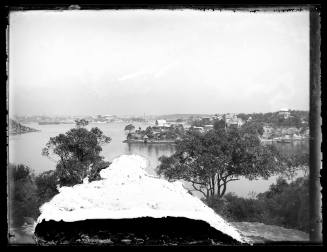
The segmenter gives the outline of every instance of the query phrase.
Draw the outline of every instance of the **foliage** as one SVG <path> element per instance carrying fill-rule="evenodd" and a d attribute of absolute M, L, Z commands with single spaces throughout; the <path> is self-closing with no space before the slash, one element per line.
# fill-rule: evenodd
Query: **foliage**
<path fill-rule="evenodd" d="M 152 129 L 151 126 L 148 126 L 145 131 L 144 134 L 145 135 L 146 135 L 150 138 L 148 139 L 153 139 L 154 138 L 154 134 Z"/>
<path fill-rule="evenodd" d="M 54 170 L 50 170 L 42 173 L 36 177 L 35 182 L 36 186 L 37 186 L 38 206 L 40 206 L 44 203 L 49 201 L 52 197 L 58 193 L 57 187 L 58 179 L 55 171 Z"/>
<path fill-rule="evenodd" d="M 289 184 L 283 179 L 279 179 L 276 184 L 271 186 L 269 191 L 265 193 L 258 195 L 258 199 L 264 202 L 265 208 L 270 216 L 270 220 L 273 224 L 277 223 L 284 226 L 289 227 L 297 228 L 301 230 L 308 231 L 309 229 L 309 194 L 308 177 L 302 177 Z"/>
<path fill-rule="evenodd" d="M 129 133 L 135 129 L 135 126 L 131 124 L 127 124 L 129 125 L 126 125 L 124 129 L 125 131 L 129 131 Z"/>
<path fill-rule="evenodd" d="M 238 114 L 237 116 L 243 119 L 247 116 L 250 117 L 251 115 L 253 121 L 261 123 L 267 123 L 271 125 L 273 127 L 287 127 L 306 128 L 308 127 L 309 115 L 308 111 L 303 111 L 291 110 L 290 113 L 290 117 L 286 118 L 285 119 L 282 115 L 281 117 L 278 112 L 258 113 L 254 113 L 246 115 L 244 114 Z M 301 121 L 303 120 L 304 122 Z"/>
<path fill-rule="evenodd" d="M 182 179 L 191 183 L 195 191 L 201 192 L 206 199 L 215 196 L 221 197 L 225 194 L 227 184 L 232 181 L 237 180 L 242 176 L 252 179 L 259 177 L 267 178 L 281 170 L 282 164 L 278 158 L 278 152 L 274 146 L 267 146 L 261 145 L 258 136 L 244 129 L 236 129 L 232 128 L 227 130 L 221 129 L 215 130 L 211 130 L 204 134 L 202 134 L 190 131 L 184 135 L 181 141 L 177 141 L 176 152 L 170 157 L 161 156 L 158 160 L 162 163 L 158 166 L 158 174 L 163 175 L 170 180 Z"/>
<path fill-rule="evenodd" d="M 200 127 L 204 127 L 206 125 L 211 124 L 214 122 L 210 119 L 206 118 L 200 118 L 202 119 L 194 120 L 192 121 L 191 126 Z"/>
<path fill-rule="evenodd" d="M 250 115 L 242 113 L 238 114 L 237 113 L 237 117 L 243 120 L 243 121 L 247 121 L 249 119 Z"/>
<path fill-rule="evenodd" d="M 89 130 L 83 127 L 86 122 L 77 122 L 76 127 L 70 130 L 64 134 L 60 134 L 55 137 L 51 137 L 46 146 L 42 151 L 42 155 L 49 157 L 57 162 L 56 169 L 56 174 L 60 186 L 70 186 L 78 183 L 82 183 L 83 179 L 91 175 L 92 173 L 92 178 L 99 177 L 93 172 L 98 171 L 99 173 L 98 167 L 104 167 L 105 163 L 108 167 L 110 163 L 102 161 L 105 158 L 99 155 L 102 150 L 102 145 L 110 143 L 111 138 L 104 135 L 100 129 L 96 127 Z M 51 155 L 55 156 L 60 159 L 53 159 Z"/>
<path fill-rule="evenodd" d="M 249 133 L 257 135 L 262 136 L 264 132 L 263 125 L 264 124 L 260 122 L 250 121 L 251 122 L 247 122 L 242 126 L 242 130 Z"/>
<path fill-rule="evenodd" d="M 269 190 L 256 196 L 255 198 L 245 198 L 239 197 L 232 193 L 225 194 L 223 198 L 215 198 L 205 201 L 209 206 L 213 208 L 216 212 L 230 221 L 255 222 L 261 222 L 270 225 L 275 225 L 298 229 L 309 233 L 309 198 L 308 177 L 301 177 L 290 183 L 280 177 L 276 182 L 270 186 Z"/>
<path fill-rule="evenodd" d="M 24 223 L 25 217 L 29 217 L 36 218 L 39 213 L 37 201 L 36 188 L 34 182 L 34 175 L 29 167 L 19 164 L 20 165 L 9 164 L 8 168 L 9 190 L 9 198 L 8 196 L 9 204 L 10 224 L 13 226 L 20 226 Z"/>
<path fill-rule="evenodd" d="M 214 128 L 215 130 L 224 129 L 226 125 L 225 121 L 223 120 L 215 120 L 214 123 Z"/>
<path fill-rule="evenodd" d="M 78 127 L 84 127 L 88 125 L 90 123 L 88 121 L 84 119 L 79 119 L 81 120 L 75 120 L 76 127 L 80 128 Z"/>

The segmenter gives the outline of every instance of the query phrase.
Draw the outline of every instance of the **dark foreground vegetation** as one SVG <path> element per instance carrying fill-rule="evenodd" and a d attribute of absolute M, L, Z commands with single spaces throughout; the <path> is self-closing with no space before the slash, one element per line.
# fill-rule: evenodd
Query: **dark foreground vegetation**
<path fill-rule="evenodd" d="M 46 146 L 42 151 L 43 155 L 56 162 L 56 169 L 44 172 L 37 176 L 32 171 L 29 167 L 21 164 L 17 165 L 9 164 L 8 171 L 8 175 L 10 188 L 9 193 L 9 199 L 10 207 L 9 216 L 11 220 L 10 224 L 14 227 L 18 227 L 25 223 L 26 217 L 36 218 L 39 214 L 39 207 L 58 193 L 57 186 L 71 186 L 82 183 L 84 179 L 91 181 L 100 179 L 100 171 L 110 165 L 110 162 L 104 160 L 104 157 L 99 154 L 102 150 L 101 146 L 110 142 L 111 138 L 104 135 L 102 131 L 96 127 L 87 130 L 88 121 L 83 120 L 76 120 L 76 126 L 64 134 L 60 134 L 55 137 L 51 137 Z"/>
<path fill-rule="evenodd" d="M 227 193 L 223 198 L 213 198 L 205 202 L 219 214 L 230 222 L 260 222 L 269 225 L 275 225 L 293 229 L 297 229 L 305 232 L 309 232 L 309 196 L 308 177 L 301 177 L 289 183 L 283 178 L 279 178 L 276 183 L 271 185 L 269 190 L 263 193 L 261 193 L 251 198 L 245 198 L 239 197 L 231 193 Z"/>
<path fill-rule="evenodd" d="M 250 198 L 242 198 L 230 193 L 225 194 L 222 198 L 214 197 L 204 201 L 219 214 L 227 220 L 233 222 L 243 221 L 252 222 L 260 222 L 270 225 L 276 225 L 288 228 L 298 229 L 308 233 L 309 229 L 309 202 L 308 177 L 302 177 L 288 184 L 285 179 L 279 178 L 275 184 L 271 185 L 269 190 L 254 197 Z M 57 192 L 54 180 L 43 174 L 35 176 L 28 167 L 21 165 L 10 165 L 9 170 L 10 179 L 12 179 L 10 184 L 9 205 L 9 212 L 11 215 L 11 226 L 18 227 L 25 223 L 27 217 L 35 219 L 40 215 L 39 207 L 44 203 L 50 200 Z"/>

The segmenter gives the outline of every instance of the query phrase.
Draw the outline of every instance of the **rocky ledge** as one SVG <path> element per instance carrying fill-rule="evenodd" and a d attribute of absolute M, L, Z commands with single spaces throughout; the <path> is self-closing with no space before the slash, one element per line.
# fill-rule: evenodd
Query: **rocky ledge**
<path fill-rule="evenodd" d="M 125 244 L 135 245 L 140 244 L 172 245 L 191 244 L 240 244 L 249 242 L 236 228 L 227 222 L 199 199 L 189 194 L 183 187 L 181 182 L 171 183 L 165 180 L 149 175 L 145 170 L 147 161 L 138 155 L 123 155 L 113 161 L 111 165 L 100 172 L 101 180 L 91 182 L 68 187 L 59 188 L 59 193 L 49 202 L 40 207 L 41 214 L 38 219 L 35 230 L 36 241 L 40 244 L 74 244 L 78 243 Z"/>

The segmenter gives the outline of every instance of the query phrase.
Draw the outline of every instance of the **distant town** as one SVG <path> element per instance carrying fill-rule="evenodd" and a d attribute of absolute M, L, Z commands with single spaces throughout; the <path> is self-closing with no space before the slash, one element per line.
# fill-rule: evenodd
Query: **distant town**
<path fill-rule="evenodd" d="M 14 134 L 36 131 L 36 129 L 30 128 L 21 124 L 39 123 L 39 125 L 56 124 L 75 124 L 75 120 L 80 119 L 84 119 L 91 123 L 109 124 L 112 123 L 126 123 L 125 129 L 128 133 L 125 142 L 165 143 L 173 143 L 180 138 L 186 131 L 191 130 L 204 133 L 214 128 L 216 124 L 223 123 L 223 127 L 241 127 L 247 123 L 256 123 L 261 125 L 263 130 L 261 137 L 261 141 L 267 141 L 288 142 L 308 139 L 309 135 L 309 112 L 285 109 L 281 109 L 275 112 L 244 114 L 245 113 L 207 114 L 178 114 L 154 116 L 126 116 L 106 115 L 82 116 L 14 116 L 9 125 L 9 133 Z M 150 125 L 145 130 L 140 127 L 135 127 L 132 123 L 144 123 Z"/>

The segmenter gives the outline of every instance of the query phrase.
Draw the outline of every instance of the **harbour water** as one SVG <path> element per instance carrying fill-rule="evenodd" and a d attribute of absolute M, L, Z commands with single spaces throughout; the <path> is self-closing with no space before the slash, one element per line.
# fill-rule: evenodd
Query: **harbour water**
<path fill-rule="evenodd" d="M 61 133 L 64 133 L 74 126 L 73 124 L 45 125 L 31 124 L 27 125 L 36 129 L 40 129 L 42 131 L 29 133 L 18 135 L 13 135 L 9 137 L 8 145 L 9 163 L 24 164 L 30 167 L 36 175 L 48 170 L 55 169 L 56 163 L 41 155 L 41 151 L 49 139 Z M 105 135 L 110 136 L 112 139 L 110 143 L 102 147 L 103 149 L 101 155 L 105 156 L 110 161 L 123 154 L 136 154 L 145 157 L 148 161 L 147 172 L 152 175 L 157 175 L 155 170 L 159 163 L 158 158 L 163 155 L 169 156 L 175 152 L 175 146 L 170 144 L 153 144 L 135 143 L 129 144 L 122 141 L 126 139 L 126 134 L 124 130 L 126 123 L 111 123 L 109 124 L 90 124 L 87 128 L 96 127 L 101 129 Z M 263 192 L 269 189 L 270 185 L 275 182 L 278 176 L 273 176 L 268 179 L 249 180 L 245 178 L 240 178 L 240 180 L 229 183 L 227 188 L 227 192 L 232 192 L 241 197 L 246 197 Z M 11 242 L 16 243 L 34 243 L 32 232 L 23 227 L 10 231 L 16 235 Z M 293 142 L 295 143 L 277 144 L 278 148 L 285 152 L 308 152 L 308 142 Z M 135 126 L 144 129 L 149 125 L 144 123 L 134 123 Z M 201 196 L 200 192 L 194 192 L 194 196 Z M 186 182 L 185 188 L 191 188 Z"/>
<path fill-rule="evenodd" d="M 61 133 L 67 132 L 70 128 L 74 127 L 74 124 L 44 125 L 30 124 L 28 126 L 42 131 L 10 136 L 8 144 L 9 152 L 9 163 L 24 164 L 30 167 L 36 175 L 48 170 L 55 169 L 55 162 L 41 155 L 41 151 L 49 139 Z M 112 139 L 109 144 L 102 146 L 102 150 L 101 155 L 105 156 L 110 161 L 123 154 L 135 154 L 143 156 L 148 160 L 147 172 L 153 175 L 157 175 L 155 170 L 159 163 L 158 158 L 163 155 L 169 156 L 175 152 L 175 145 L 165 144 L 154 144 L 132 143 L 130 144 L 122 142 L 126 139 L 126 132 L 123 130 L 127 123 L 109 123 L 107 124 L 91 124 L 86 127 L 97 127 L 101 129 L 105 135 L 110 136 Z M 231 182 L 228 185 L 227 192 L 232 192 L 239 196 L 246 197 L 253 192 L 257 194 L 268 190 L 270 185 L 275 182 L 278 176 L 273 176 L 266 180 L 265 179 L 249 180 L 245 178 L 240 178 L 240 180 Z M 308 142 L 299 142 L 289 143 L 276 143 L 278 148 L 285 152 L 308 152 Z M 150 124 L 140 123 L 134 123 L 135 126 L 144 129 Z"/>

